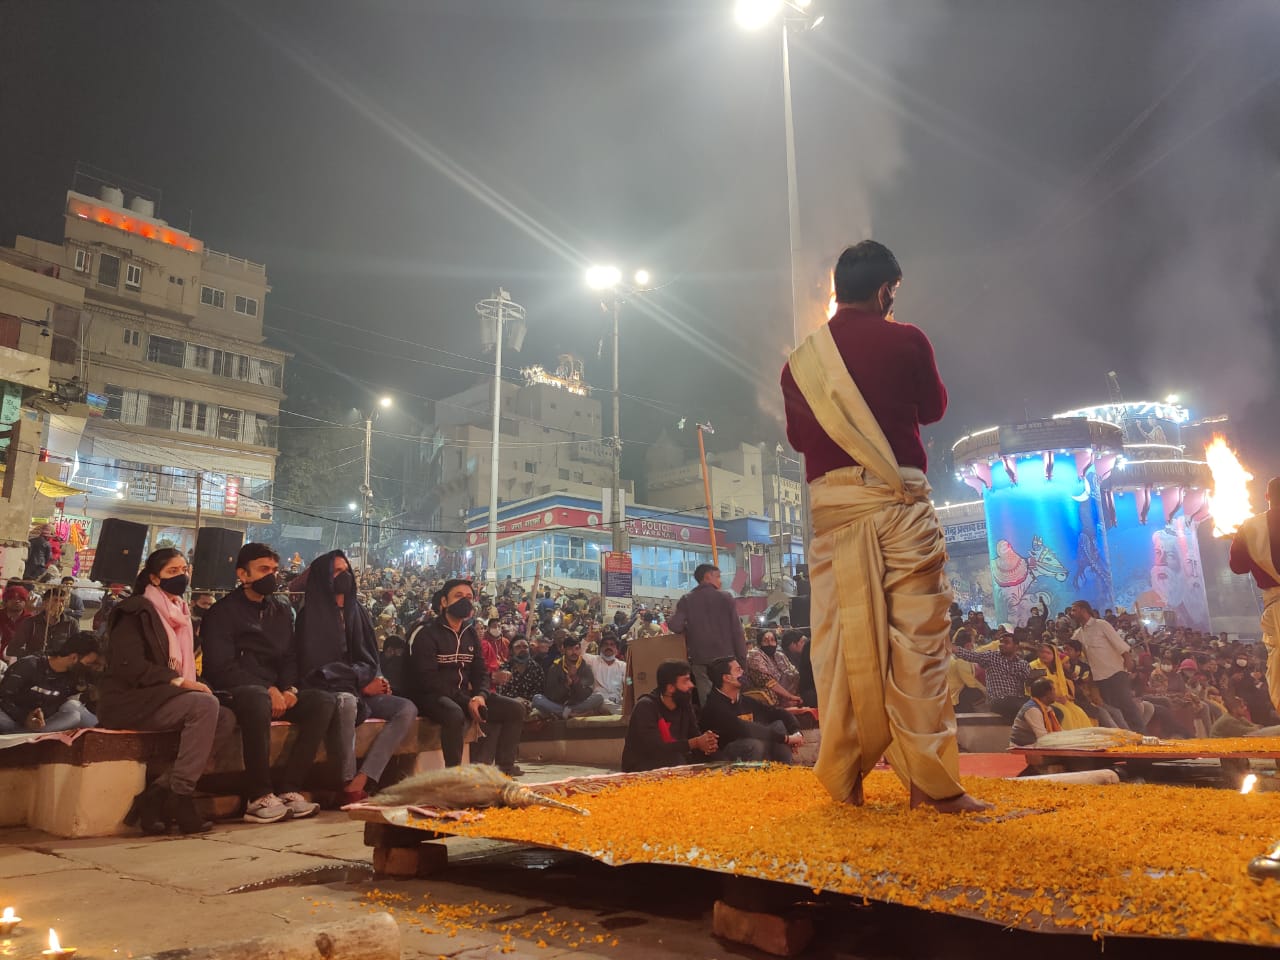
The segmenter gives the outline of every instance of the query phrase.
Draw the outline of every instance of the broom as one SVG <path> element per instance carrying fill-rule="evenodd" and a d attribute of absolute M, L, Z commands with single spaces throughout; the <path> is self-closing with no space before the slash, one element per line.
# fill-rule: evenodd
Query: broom
<path fill-rule="evenodd" d="M 405 779 L 374 796 L 367 803 L 380 806 L 416 806 L 444 810 L 504 806 L 516 808 L 542 805 L 569 810 L 582 815 L 589 815 L 589 811 L 537 793 L 512 781 L 493 766 L 486 764 L 473 764 L 420 773 Z"/>

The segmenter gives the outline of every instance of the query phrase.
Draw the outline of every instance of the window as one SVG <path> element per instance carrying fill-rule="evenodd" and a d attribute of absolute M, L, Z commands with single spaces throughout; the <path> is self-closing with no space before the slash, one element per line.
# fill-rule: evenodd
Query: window
<path fill-rule="evenodd" d="M 123 341 L 125 345 L 129 345 L 131 341 L 131 331 L 126 328 L 123 331 Z"/>
<path fill-rule="evenodd" d="M 182 406 L 181 429 L 190 432 L 207 433 L 207 417 L 208 409 L 207 404 L 193 401 L 184 401 Z"/>
<path fill-rule="evenodd" d="M 536 474 L 536 463 L 530 461 L 526 461 L 524 465 L 524 471 L 529 474 Z"/>
<path fill-rule="evenodd" d="M 149 395 L 146 399 L 146 427 L 167 430 L 171 430 L 173 425 L 174 398 L 156 395 Z"/>
<path fill-rule="evenodd" d="M 282 366 L 278 363 L 259 359 L 257 382 L 262 385 L 277 387 L 281 386 L 282 380 Z"/>
<path fill-rule="evenodd" d="M 50 347 L 50 357 L 53 362 L 64 363 L 75 363 L 79 358 L 81 323 L 80 311 L 60 305 L 54 308 L 52 327 L 52 341 Z"/>
<path fill-rule="evenodd" d="M 76 272 L 85 273 L 89 273 L 91 268 L 92 256 L 88 250 L 78 249 L 75 252 L 74 268 Z"/>
<path fill-rule="evenodd" d="M 108 402 L 103 414 L 104 419 L 119 421 L 121 419 L 124 395 L 124 388 L 111 384 L 106 384 L 104 390 Z"/>
<path fill-rule="evenodd" d="M 22 318 L 13 314 L 0 313 L 0 345 L 12 349 L 18 349 L 20 340 L 22 325 Z"/>
<path fill-rule="evenodd" d="M 219 407 L 218 414 L 217 435 L 220 439 L 238 441 L 240 440 L 240 433 L 242 410 Z"/>
<path fill-rule="evenodd" d="M 208 370 L 211 364 L 212 352 L 211 348 L 204 346 L 192 345 L 191 352 L 190 365 L 194 368 L 204 370 Z"/>
<path fill-rule="evenodd" d="M 235 296 L 234 307 L 236 313 L 252 317 L 256 317 L 258 313 L 258 301 L 254 298 L 237 295 Z"/>
<path fill-rule="evenodd" d="M 98 277 L 97 282 L 99 286 L 117 288 L 119 283 L 120 258 L 115 256 L 103 253 L 99 255 Z"/>
<path fill-rule="evenodd" d="M 132 345 L 136 347 L 140 345 L 140 333 L 137 331 L 132 331 Z"/>
<path fill-rule="evenodd" d="M 201 302 L 203 305 L 210 306 L 220 309 L 225 309 L 225 291 L 206 285 L 201 285 Z"/>
<path fill-rule="evenodd" d="M 184 286 L 184 279 L 173 275 L 169 275 L 168 280 L 169 284 L 174 284 L 180 286 Z"/>
<path fill-rule="evenodd" d="M 567 481 L 570 477 L 570 474 L 568 470 L 561 467 L 558 472 L 559 478 L 561 480 Z"/>
<path fill-rule="evenodd" d="M 126 265 L 126 270 L 125 287 L 136 291 L 141 289 L 142 279 L 142 269 L 140 265 L 130 263 Z"/>
<path fill-rule="evenodd" d="M 184 341 L 151 335 L 148 339 L 148 346 L 147 357 L 148 361 L 160 363 L 176 367 L 183 367 L 186 353 L 186 345 Z"/>

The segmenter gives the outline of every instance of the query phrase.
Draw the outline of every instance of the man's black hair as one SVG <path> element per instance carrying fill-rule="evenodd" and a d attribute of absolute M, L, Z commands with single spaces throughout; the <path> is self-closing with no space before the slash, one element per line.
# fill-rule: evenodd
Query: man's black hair
<path fill-rule="evenodd" d="M 803 631 L 791 629 L 784 632 L 780 639 L 782 646 L 786 649 L 801 641 L 804 637 Z"/>
<path fill-rule="evenodd" d="M 695 568 L 694 575 L 695 581 L 700 584 L 709 573 L 718 571 L 720 569 L 713 564 L 704 563 L 699 565 Z"/>
<path fill-rule="evenodd" d="M 681 677 L 691 675 L 691 669 L 688 662 L 680 660 L 666 660 L 659 664 L 656 673 L 657 688 L 660 694 L 664 692 L 666 687 L 676 683 Z"/>
<path fill-rule="evenodd" d="M 571 633 L 562 639 L 561 644 L 562 650 L 569 647 L 581 646 L 582 642 L 581 636 Z"/>
<path fill-rule="evenodd" d="M 256 560 L 266 558 L 273 559 L 278 563 L 281 559 L 274 549 L 266 543 L 256 542 L 248 542 L 241 547 L 236 558 L 236 569 L 249 570 L 249 564 Z"/>
<path fill-rule="evenodd" d="M 731 656 L 726 656 L 715 659 L 708 667 L 708 675 L 713 688 L 719 690 L 722 685 L 724 677 L 730 675 L 732 666 L 736 659 Z"/>
<path fill-rule="evenodd" d="M 474 594 L 474 586 L 470 580 L 463 578 L 454 578 L 446 581 L 438 593 L 438 601 L 439 611 L 443 613 L 448 596 L 455 588 L 462 585 L 466 585 L 471 588 Z"/>
<path fill-rule="evenodd" d="M 83 657 L 102 652 L 99 638 L 92 631 L 82 630 L 77 632 L 66 640 L 59 650 L 51 652 L 51 656 L 66 656 L 74 654 Z"/>
<path fill-rule="evenodd" d="M 1039 677 L 1030 684 L 1030 693 L 1032 697 L 1038 700 L 1042 700 L 1048 693 L 1054 689 L 1054 682 L 1047 677 Z"/>
<path fill-rule="evenodd" d="M 874 297 L 882 285 L 895 283 L 902 278 L 902 271 L 893 253 L 884 245 L 872 240 L 866 240 L 848 247 L 840 254 L 833 272 L 834 293 L 838 304 L 862 303 Z"/>

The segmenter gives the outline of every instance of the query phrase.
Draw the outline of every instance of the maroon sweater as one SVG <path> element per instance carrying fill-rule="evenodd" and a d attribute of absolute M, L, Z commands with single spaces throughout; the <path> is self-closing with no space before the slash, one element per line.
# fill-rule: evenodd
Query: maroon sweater
<path fill-rule="evenodd" d="M 919 425 L 937 422 L 944 416 L 948 395 L 938 373 L 932 347 L 926 335 L 915 326 L 891 321 L 872 313 L 843 305 L 829 322 L 831 333 L 846 367 L 880 425 L 901 467 L 914 467 L 927 471 L 927 456 L 920 437 Z M 787 436 L 793 448 L 805 455 L 807 479 L 811 481 L 835 469 L 857 465 L 821 428 L 801 393 L 787 364 L 783 369 L 781 380 L 787 424 Z"/>

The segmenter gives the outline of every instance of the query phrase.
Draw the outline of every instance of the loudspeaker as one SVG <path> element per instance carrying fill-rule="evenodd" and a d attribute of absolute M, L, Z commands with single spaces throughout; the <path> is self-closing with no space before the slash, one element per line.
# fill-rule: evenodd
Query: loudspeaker
<path fill-rule="evenodd" d="M 203 527 L 198 530 L 192 568 L 192 590 L 233 590 L 236 586 L 235 563 L 236 557 L 244 541 L 244 532 L 236 530 L 212 527 Z"/>
<path fill-rule="evenodd" d="M 103 521 L 89 576 L 91 580 L 108 585 L 112 583 L 133 585 L 145 559 L 143 552 L 148 530 L 147 525 L 109 517 Z"/>
<path fill-rule="evenodd" d="M 811 595 L 803 594 L 792 598 L 789 612 L 792 628 L 808 631 L 811 626 Z"/>

